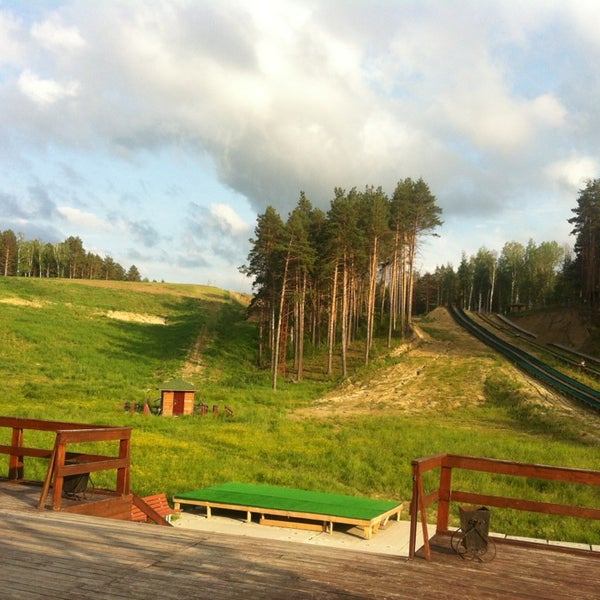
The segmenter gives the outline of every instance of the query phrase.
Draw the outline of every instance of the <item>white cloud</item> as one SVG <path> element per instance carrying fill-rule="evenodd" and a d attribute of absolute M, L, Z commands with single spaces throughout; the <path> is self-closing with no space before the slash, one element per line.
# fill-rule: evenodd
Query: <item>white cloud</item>
<path fill-rule="evenodd" d="M 24 44 L 19 40 L 20 32 L 20 28 L 16 19 L 9 14 L 0 12 L 0 65 L 3 63 L 17 63 L 22 60 L 24 52 Z"/>
<path fill-rule="evenodd" d="M 64 98 L 69 97 L 73 97 L 77 95 L 80 87 L 78 82 L 73 81 L 66 84 L 62 84 L 52 79 L 43 79 L 28 69 L 21 73 L 18 82 L 18 86 L 21 93 L 39 105 L 51 105 Z"/>
<path fill-rule="evenodd" d="M 549 125 L 555 127 L 560 127 L 564 126 L 568 116 L 567 110 L 557 98 L 552 94 L 545 94 L 536 98 L 531 104 L 532 116 L 537 119 L 540 123 Z"/>
<path fill-rule="evenodd" d="M 600 21 L 600 4 L 592 0 L 571 0 L 570 2 L 561 4 L 562 8 L 573 21 L 578 34 L 586 39 L 586 41 L 600 48 L 600 40 L 597 25 Z"/>
<path fill-rule="evenodd" d="M 600 173 L 600 164 L 597 158 L 589 156 L 575 156 L 570 158 L 556 161 L 548 165 L 545 169 L 545 173 L 552 182 L 560 186 L 564 186 L 573 192 L 584 187 L 587 180 L 597 178 Z"/>
<path fill-rule="evenodd" d="M 47 49 L 63 51 L 73 51 L 83 47 L 85 42 L 79 30 L 76 26 L 68 26 L 64 25 L 59 15 L 53 13 L 50 18 L 41 23 L 34 23 L 31 29 L 31 34 L 34 40 L 35 40 Z"/>
<path fill-rule="evenodd" d="M 228 231 L 237 236 L 242 233 L 250 231 L 250 226 L 238 216 L 234 209 L 229 205 L 216 203 L 211 205 L 211 213 L 215 220 L 221 225 L 223 229 Z"/>
<path fill-rule="evenodd" d="M 111 224 L 92 213 L 83 211 L 76 208 L 63 206 L 57 208 L 57 211 L 69 225 L 73 226 L 77 229 L 92 230 L 100 229 L 107 230 L 112 228 Z"/>

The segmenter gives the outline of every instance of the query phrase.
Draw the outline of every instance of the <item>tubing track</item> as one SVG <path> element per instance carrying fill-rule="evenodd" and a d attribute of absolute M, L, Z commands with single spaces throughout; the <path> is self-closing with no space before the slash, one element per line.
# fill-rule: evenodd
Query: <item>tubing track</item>
<path fill-rule="evenodd" d="M 595 409 L 600 411 L 600 392 L 558 371 L 516 346 L 505 341 L 474 321 L 463 309 L 455 306 L 449 306 L 449 312 L 458 324 L 484 343 L 502 354 L 524 372 L 563 394 L 582 402 Z"/>

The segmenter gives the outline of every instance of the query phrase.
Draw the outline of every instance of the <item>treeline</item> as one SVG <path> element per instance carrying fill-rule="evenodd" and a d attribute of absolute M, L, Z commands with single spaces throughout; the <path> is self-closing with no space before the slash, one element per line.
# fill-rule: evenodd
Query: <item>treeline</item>
<path fill-rule="evenodd" d="M 514 241 L 505 243 L 501 253 L 481 247 L 473 257 L 463 254 L 457 270 L 451 265 L 437 267 L 434 273 L 426 273 L 420 277 L 416 286 L 416 310 L 420 313 L 425 313 L 436 307 L 455 303 L 467 309 L 482 312 L 508 312 L 514 307 L 530 308 L 565 302 L 568 295 L 574 293 L 568 289 L 566 277 L 569 271 L 570 253 L 554 241 L 537 244 L 531 239 L 526 246 Z"/>
<path fill-rule="evenodd" d="M 574 216 L 567 221 L 574 227 L 570 233 L 576 237 L 573 250 L 554 241 L 537 244 L 531 239 L 526 246 L 513 241 L 506 243 L 500 253 L 482 247 L 474 257 L 463 254 L 460 264 L 456 270 L 451 265 L 439 266 L 433 274 L 427 273 L 420 277 L 416 286 L 416 300 L 418 312 L 428 312 L 431 308 L 453 302 L 470 310 L 507 312 L 516 306 L 530 309 L 551 305 L 580 304 L 589 308 L 593 317 L 600 311 L 600 179 L 589 180 L 579 194 L 576 207 L 572 209 Z"/>
<path fill-rule="evenodd" d="M 63 242 L 53 244 L 39 240 L 25 240 L 23 233 L 15 234 L 11 229 L 0 232 L 0 275 L 7 276 L 14 276 L 81 279 L 95 279 L 137 281 L 141 280 L 140 273 L 134 264 L 127 271 L 109 256 L 103 257 L 85 250 L 82 241 L 79 237 L 69 237 Z"/>
<path fill-rule="evenodd" d="M 364 362 L 368 363 L 376 332 L 386 331 L 389 345 L 394 334 L 405 335 L 411 324 L 416 273 L 415 261 L 419 240 L 442 224 L 435 197 L 422 179 L 415 181 L 408 178 L 399 182 L 390 197 L 379 187 L 368 186 L 363 190 L 335 188 L 328 213 L 314 208 L 303 192 L 285 222 L 271 205 L 258 218 L 247 263 L 240 270 L 253 278 L 254 294 L 250 310 L 259 323 L 259 361 L 263 364 L 269 363 L 273 374 L 273 389 L 277 388 L 277 377 L 292 369 L 297 380 L 302 379 L 305 347 L 327 344 L 327 373 L 332 374 L 334 357 L 339 354 L 343 376 L 347 374 L 348 351 L 351 343 L 364 340 Z"/>

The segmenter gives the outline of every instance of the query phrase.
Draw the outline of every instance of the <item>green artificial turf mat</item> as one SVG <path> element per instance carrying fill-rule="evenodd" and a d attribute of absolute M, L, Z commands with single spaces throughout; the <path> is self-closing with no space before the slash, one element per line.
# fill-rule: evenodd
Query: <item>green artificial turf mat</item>
<path fill-rule="evenodd" d="M 396 507 L 401 503 L 375 499 L 317 492 L 274 486 L 245 484 L 232 482 L 176 495 L 176 499 L 203 501 L 247 507 L 263 508 L 341 517 L 370 520 Z"/>

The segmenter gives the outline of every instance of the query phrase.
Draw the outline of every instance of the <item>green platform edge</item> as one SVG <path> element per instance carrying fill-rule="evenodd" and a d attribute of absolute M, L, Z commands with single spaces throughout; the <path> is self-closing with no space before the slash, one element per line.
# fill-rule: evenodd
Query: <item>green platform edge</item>
<path fill-rule="evenodd" d="M 230 482 L 228 483 L 174 495 L 176 499 L 202 501 L 256 508 L 271 509 L 317 514 L 339 517 L 370 520 L 399 506 L 402 503 L 368 498 L 308 491 L 297 489 L 266 485 L 258 485 Z"/>

